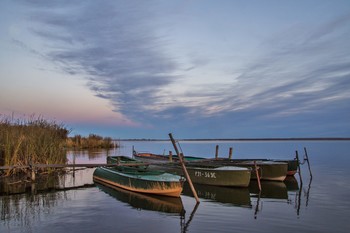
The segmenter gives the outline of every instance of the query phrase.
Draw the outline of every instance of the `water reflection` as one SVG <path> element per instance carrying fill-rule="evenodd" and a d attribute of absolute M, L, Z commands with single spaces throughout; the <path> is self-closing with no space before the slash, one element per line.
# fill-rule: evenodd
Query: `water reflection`
<path fill-rule="evenodd" d="M 34 195 L 27 194 L 4 196 L 0 196 L 1 210 L 0 217 L 3 225 L 7 226 L 8 228 L 15 227 L 26 228 L 33 225 L 45 215 L 51 213 L 51 209 L 57 205 L 62 200 L 67 200 L 66 192 L 47 192 Z"/>
<path fill-rule="evenodd" d="M 260 192 L 258 188 L 257 183 L 251 182 L 249 189 L 252 198 L 255 198 L 255 208 L 254 218 L 257 218 L 258 213 L 262 211 L 262 206 L 264 202 L 267 209 L 270 203 L 276 204 L 277 203 L 286 204 L 294 207 L 296 211 L 296 215 L 299 217 L 302 203 L 302 197 L 305 197 L 306 208 L 308 205 L 312 179 L 309 180 L 307 187 L 303 188 L 303 184 L 304 183 L 300 182 L 300 188 L 298 182 L 294 175 L 286 178 L 283 182 L 271 182 L 265 181 L 261 182 L 262 188 Z"/>
<path fill-rule="evenodd" d="M 38 192 L 41 192 L 57 190 L 65 190 L 69 189 L 74 188 L 84 187 L 93 185 L 92 176 L 94 169 L 87 169 L 76 169 L 75 170 L 67 169 L 63 171 L 50 173 L 51 174 L 41 174 L 35 182 L 31 182 L 30 179 L 25 176 L 8 177 L 4 177 L 0 179 L 0 195 L 8 195 L 25 193 L 29 193 L 34 194 Z"/>
<path fill-rule="evenodd" d="M 117 149 L 112 149 L 108 150 L 104 149 L 95 149 L 91 150 L 71 150 L 67 151 L 67 157 L 68 163 L 102 163 L 106 162 L 106 156 L 112 155 L 116 153 Z"/>
<path fill-rule="evenodd" d="M 266 181 L 261 181 L 261 191 L 259 190 L 257 181 L 253 180 L 252 179 L 249 186 L 249 190 L 253 197 L 267 198 L 274 199 L 283 199 L 288 200 L 288 195 L 287 188 L 284 182 Z"/>
<path fill-rule="evenodd" d="M 151 195 L 147 195 L 139 193 L 129 191 L 115 187 L 111 188 L 98 183 L 94 183 L 99 189 L 120 201 L 126 203 L 131 206 L 139 210 L 148 210 L 161 212 L 178 214 L 181 216 L 183 216 L 185 212 L 182 202 L 181 198 L 175 198 L 163 196 Z"/>
<path fill-rule="evenodd" d="M 237 188 L 225 187 L 206 185 L 198 184 L 194 184 L 195 189 L 199 198 L 201 198 L 209 200 L 214 201 L 221 204 L 229 204 L 235 206 L 251 208 L 252 207 L 250 198 L 250 194 L 248 188 Z M 183 195 L 194 197 L 191 188 L 186 181 L 183 191 Z"/>
<path fill-rule="evenodd" d="M 88 195 L 80 190 L 71 192 L 64 192 L 56 190 L 65 190 L 94 185 L 92 178 L 93 169 L 70 171 L 65 175 L 57 175 L 44 178 L 42 182 L 37 182 L 33 184 L 25 179 L 13 180 L 5 184 L 0 181 L 0 199 L 1 211 L 0 232 L 9 228 L 9 232 L 31 232 L 22 229 L 29 227 L 38 226 L 48 219 L 53 224 L 58 224 L 58 220 L 62 222 L 62 216 L 66 216 L 73 221 L 82 221 L 87 218 L 78 214 L 70 215 L 71 209 L 61 213 L 56 209 L 73 199 L 80 206 L 84 206 L 82 213 L 102 209 L 98 217 L 104 216 L 109 221 L 108 214 L 103 212 L 109 207 L 107 203 L 126 203 L 129 213 L 125 214 L 132 217 L 135 213 L 135 209 L 142 210 L 150 210 L 154 212 L 141 211 L 138 220 L 146 226 L 150 221 L 156 222 L 158 218 L 165 219 L 167 225 L 174 222 L 178 224 L 177 220 L 180 215 L 182 232 L 197 232 L 198 228 L 204 226 L 210 228 L 213 224 L 207 221 L 206 216 L 210 215 L 210 219 L 216 223 L 221 222 L 218 231 L 230 231 L 236 227 L 252 229 L 248 227 L 263 221 L 264 225 L 271 225 L 269 229 L 274 229 L 275 224 L 289 224 L 296 220 L 302 222 L 303 220 L 300 216 L 309 204 L 311 185 L 306 179 L 302 185 L 298 177 L 289 177 L 283 182 L 262 182 L 262 191 L 259 192 L 257 183 L 252 182 L 250 186 L 242 189 L 208 186 L 195 184 L 198 195 L 203 201 L 198 206 L 192 207 L 193 202 L 191 189 L 185 184 L 182 198 L 176 201 L 162 200 L 152 197 L 143 197 L 134 193 L 126 193 L 103 187 L 88 189 L 90 194 L 100 194 L 99 199 L 108 198 L 109 202 L 98 202 L 95 209 L 87 205 L 94 196 Z M 76 163 L 104 163 L 106 159 L 106 151 L 84 152 L 75 152 Z M 315 179 L 312 203 L 308 209 L 315 208 L 315 194 L 319 189 L 318 179 Z M 72 198 L 71 194 L 77 196 L 88 196 L 87 202 L 80 202 L 79 198 Z M 130 222 L 134 223 L 134 218 L 130 218 L 124 225 Z M 6 195 L 24 192 L 28 194 Z M 110 231 L 113 231 L 116 226 L 112 224 Z M 66 156 L 72 158 L 73 152 Z M 61 218 L 57 217 L 59 212 L 61 214 Z M 234 214 L 236 222 L 232 221 Z M 112 196 L 115 200 L 108 197 L 108 195 Z M 254 217 L 260 220 L 255 222 Z M 311 217 L 310 210 L 307 214 Z M 71 203 L 67 204 L 70 208 Z"/>

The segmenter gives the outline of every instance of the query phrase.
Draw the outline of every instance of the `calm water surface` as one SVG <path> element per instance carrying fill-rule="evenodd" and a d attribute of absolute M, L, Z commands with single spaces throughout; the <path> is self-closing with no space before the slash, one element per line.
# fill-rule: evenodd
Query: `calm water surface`
<path fill-rule="evenodd" d="M 92 174 L 94 169 L 77 170 L 64 177 L 57 178 L 51 191 L 44 191 L 37 187 L 25 194 L 7 195 L 0 195 L 1 214 L 0 232 L 147 232 L 294 232 L 349 232 L 350 226 L 350 183 L 349 179 L 350 141 L 299 141 L 277 142 L 244 142 L 227 141 L 223 142 L 181 142 L 181 147 L 185 155 L 195 155 L 205 157 L 213 157 L 215 153 L 215 146 L 219 145 L 219 157 L 226 157 L 230 147 L 233 147 L 233 157 L 240 158 L 294 158 L 296 150 L 302 158 L 306 146 L 310 160 L 313 177 L 311 180 L 306 163 L 301 170 L 302 184 L 298 174 L 284 182 L 262 182 L 262 193 L 259 194 L 256 183 L 252 182 L 249 188 L 238 189 L 195 185 L 201 202 L 197 206 L 189 188 L 185 186 L 181 198 L 163 198 L 132 193 L 121 190 L 112 190 L 100 185 L 88 187 L 82 185 L 92 184 Z M 133 145 L 136 150 L 160 153 L 174 151 L 170 142 L 121 142 L 121 148 L 108 152 L 109 155 L 131 155 Z M 86 152 L 71 152 L 67 155 L 70 162 L 83 163 L 104 163 L 107 155 L 106 151 Z"/>

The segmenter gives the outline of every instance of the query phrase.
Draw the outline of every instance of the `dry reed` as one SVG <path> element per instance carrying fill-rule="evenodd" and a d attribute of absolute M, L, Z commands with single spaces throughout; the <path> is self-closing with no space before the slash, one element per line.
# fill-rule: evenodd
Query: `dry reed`
<path fill-rule="evenodd" d="M 46 120 L 41 117 L 34 118 L 34 115 L 28 119 L 16 119 L 5 117 L 0 118 L 0 165 L 5 166 L 21 165 L 40 164 L 61 164 L 66 162 L 66 153 L 65 149 L 66 141 L 69 131 L 62 124 L 58 124 L 55 122 Z"/>

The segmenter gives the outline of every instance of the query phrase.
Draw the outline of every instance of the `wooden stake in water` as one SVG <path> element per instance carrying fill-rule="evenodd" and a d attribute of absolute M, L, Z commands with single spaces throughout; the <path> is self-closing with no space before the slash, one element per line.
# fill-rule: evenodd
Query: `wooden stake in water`
<path fill-rule="evenodd" d="M 307 162 L 310 175 L 311 179 L 312 178 L 311 167 L 310 166 L 309 159 L 306 148 L 305 146 L 304 149 L 306 160 Z"/>
<path fill-rule="evenodd" d="M 219 145 L 216 145 L 215 158 L 216 159 L 218 159 L 218 155 Z"/>
<path fill-rule="evenodd" d="M 195 189 L 193 185 L 190 177 L 187 171 L 187 169 L 184 163 L 183 158 L 184 155 L 179 153 L 178 149 L 171 133 L 169 133 L 169 135 L 170 139 L 179 158 L 182 168 L 184 174 L 189 184 L 193 194 L 195 198 L 197 203 L 199 203 L 200 202 Z"/>
<path fill-rule="evenodd" d="M 229 159 L 232 159 L 232 150 L 233 150 L 231 146 L 229 149 Z"/>
<path fill-rule="evenodd" d="M 169 151 L 169 162 L 170 162 L 174 161 L 172 159 L 172 151 Z"/>

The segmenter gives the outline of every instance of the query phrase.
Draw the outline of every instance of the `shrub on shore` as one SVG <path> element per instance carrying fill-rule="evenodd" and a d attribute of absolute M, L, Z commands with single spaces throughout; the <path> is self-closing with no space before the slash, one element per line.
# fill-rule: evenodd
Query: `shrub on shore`
<path fill-rule="evenodd" d="M 87 137 L 83 137 L 80 135 L 76 135 L 73 137 L 69 137 L 66 142 L 67 148 L 82 149 L 91 149 L 100 148 L 109 149 L 117 147 L 117 146 L 110 137 L 102 137 L 98 135 L 94 134 L 91 134 Z"/>

